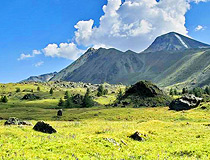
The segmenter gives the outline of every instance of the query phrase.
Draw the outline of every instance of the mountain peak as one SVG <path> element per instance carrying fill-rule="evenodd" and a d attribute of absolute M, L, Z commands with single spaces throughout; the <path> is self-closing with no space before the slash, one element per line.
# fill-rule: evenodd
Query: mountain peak
<path fill-rule="evenodd" d="M 168 33 L 163 35 L 156 38 L 155 41 L 143 52 L 150 52 L 167 51 L 178 51 L 188 49 L 197 49 L 206 48 L 210 48 L 210 45 L 197 41 L 185 36 L 175 32 L 170 32 Z"/>

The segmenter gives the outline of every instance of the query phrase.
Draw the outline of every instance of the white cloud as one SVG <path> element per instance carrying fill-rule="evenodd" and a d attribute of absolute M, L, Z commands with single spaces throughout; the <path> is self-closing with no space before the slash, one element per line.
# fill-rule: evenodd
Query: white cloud
<path fill-rule="evenodd" d="M 204 30 L 204 27 L 200 25 L 199 25 L 195 28 L 195 32 L 196 31 Z"/>
<path fill-rule="evenodd" d="M 22 53 L 18 59 L 18 61 L 26 59 L 35 57 L 37 55 L 41 54 L 41 52 L 37 50 L 33 50 L 32 53 L 33 54 L 26 54 Z"/>
<path fill-rule="evenodd" d="M 94 22 L 93 20 L 85 21 L 80 21 L 74 26 L 77 30 L 75 33 L 75 39 L 77 43 L 86 46 L 96 46 L 100 45 L 109 46 L 122 50 L 126 50 L 130 49 L 139 52 L 149 46 L 156 37 L 162 34 L 173 31 L 178 32 L 185 35 L 187 34 L 187 30 L 185 26 L 185 15 L 188 9 L 190 9 L 190 4 L 185 0 L 163 0 L 157 3 L 156 0 L 126 0 L 122 4 L 121 0 L 108 0 L 107 5 L 103 6 L 104 15 L 100 19 L 100 25 L 97 27 L 93 27 Z"/>
<path fill-rule="evenodd" d="M 31 56 L 33 55 L 27 54 L 22 53 L 18 59 L 18 61 L 23 60 L 29 58 L 33 57 Z"/>
<path fill-rule="evenodd" d="M 33 66 L 38 67 L 39 67 L 43 65 L 44 63 L 45 62 L 42 61 L 38 62 Z"/>
<path fill-rule="evenodd" d="M 210 0 L 190 0 L 196 3 L 202 2 L 206 2 L 210 1 Z"/>
<path fill-rule="evenodd" d="M 124 0 L 123 2 L 120 0 L 108 0 L 107 5 L 103 6 L 104 15 L 100 17 L 99 25 L 98 27 L 94 26 L 94 20 L 91 19 L 86 21 L 80 21 L 74 26 L 76 30 L 73 40 L 67 43 L 54 44 L 48 44 L 46 48 L 41 49 L 45 56 L 56 57 L 60 57 L 75 60 L 85 51 L 78 48 L 78 46 L 99 48 L 100 47 L 109 48 L 113 47 L 120 50 L 124 51 L 129 49 L 134 51 L 139 52 L 147 48 L 154 40 L 158 36 L 170 32 L 174 31 L 187 36 L 188 31 L 185 25 L 185 15 L 190 8 L 190 5 L 192 2 L 197 3 L 210 1 L 208 0 L 161 0 L 158 2 L 155 0 Z M 32 56 L 41 53 L 38 51 L 37 53 L 35 50 Z M 32 55 L 23 55 L 23 57 L 29 57 Z"/>
<path fill-rule="evenodd" d="M 34 50 L 32 51 L 32 55 L 35 55 L 33 56 L 38 55 L 42 53 L 38 50 Z"/>
<path fill-rule="evenodd" d="M 42 50 L 44 52 L 45 56 L 56 57 L 60 57 L 69 59 L 74 60 L 75 60 L 80 56 L 81 56 L 82 53 L 84 53 L 84 50 L 81 50 L 77 48 L 76 44 L 72 42 L 73 43 L 60 43 L 59 45 L 55 44 L 50 44 L 45 48 Z"/>

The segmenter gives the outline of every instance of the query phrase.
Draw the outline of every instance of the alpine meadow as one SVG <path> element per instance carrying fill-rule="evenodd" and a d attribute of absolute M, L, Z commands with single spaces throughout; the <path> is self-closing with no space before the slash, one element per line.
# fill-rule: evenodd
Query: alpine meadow
<path fill-rule="evenodd" d="M 0 159 L 5 160 L 144 160 L 205 160 L 210 159 L 210 47 L 210 20 L 209 15 L 210 1 L 205 0 L 93 0 L 89 2 L 82 0 L 73 1 L 65 0 L 35 0 L 10 1 L 2 0 L 0 12 L 0 36 L 2 40 L 0 50 Z"/>

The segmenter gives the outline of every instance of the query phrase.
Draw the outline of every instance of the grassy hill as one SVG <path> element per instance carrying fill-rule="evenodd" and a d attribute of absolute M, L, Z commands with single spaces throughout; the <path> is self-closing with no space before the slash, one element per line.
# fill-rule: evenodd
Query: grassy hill
<path fill-rule="evenodd" d="M 99 97 L 95 97 L 96 91 L 92 90 L 91 94 L 98 103 L 97 106 L 90 108 L 63 108 L 63 117 L 57 117 L 58 105 L 59 98 L 64 96 L 66 89 L 72 94 L 85 94 L 86 88 L 78 86 L 87 85 L 79 83 L 77 87 L 64 87 L 70 82 L 63 82 L 37 83 L 32 82 L 28 83 L 8 84 L 0 84 L 0 95 L 6 95 L 10 98 L 8 103 L 0 103 L 0 159 L 53 159 L 108 159 L 188 159 L 209 159 L 210 151 L 209 141 L 210 127 L 209 129 L 210 109 L 210 102 L 203 102 L 199 107 L 192 110 L 179 112 L 169 110 L 167 106 L 154 108 L 148 107 L 133 108 L 132 103 L 124 108 L 118 107 L 114 107 L 110 104 L 116 100 L 119 89 L 125 90 L 125 86 L 104 84 L 109 90 L 109 94 Z M 58 132 L 54 134 L 46 134 L 34 131 L 32 126 L 4 126 L 5 119 L 10 117 L 16 117 L 22 120 L 27 120 L 31 122 L 35 125 L 37 121 L 43 120 L 53 126 Z M 31 93 L 32 88 L 34 94 L 39 95 L 42 99 L 34 100 L 19 100 L 25 94 Z M 128 137 L 137 131 L 144 135 L 145 141 L 139 142 Z M 50 88 L 54 88 L 54 94 L 50 96 L 49 92 Z M 20 88 L 21 92 L 16 92 L 16 88 Z M 204 110 L 200 107 L 202 106 L 207 108 Z M 40 91 L 36 90 L 39 85 Z"/>

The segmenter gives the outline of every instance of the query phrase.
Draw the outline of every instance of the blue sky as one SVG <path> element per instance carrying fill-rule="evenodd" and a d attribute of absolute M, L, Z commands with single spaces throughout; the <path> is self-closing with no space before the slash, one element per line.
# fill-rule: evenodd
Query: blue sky
<path fill-rule="evenodd" d="M 171 19 L 169 23 L 169 30 L 163 27 L 167 23 L 162 21 L 161 16 L 144 16 L 147 12 L 160 11 L 161 6 L 170 6 L 169 2 L 157 7 L 155 3 L 151 6 L 143 8 L 130 8 L 131 4 L 141 0 L 127 0 L 127 3 L 116 0 L 111 0 L 107 5 L 107 0 L 93 0 L 89 1 L 85 0 L 20 0 L 2 0 L 0 7 L 0 37 L 1 41 L 0 46 L 0 83 L 16 82 L 24 79 L 32 75 L 37 75 L 57 71 L 59 71 L 70 64 L 74 60 L 80 56 L 87 48 L 92 46 L 96 47 L 114 47 L 121 50 L 131 49 L 135 51 L 139 52 L 155 39 L 156 36 L 168 31 L 176 31 L 190 36 L 196 39 L 210 44 L 210 16 L 210 2 L 190 3 L 190 8 L 186 8 L 184 0 L 177 0 L 183 3 L 183 8 L 180 8 L 175 16 L 175 20 Z M 139 48 L 139 44 L 146 39 L 144 37 L 151 37 L 148 41 Z M 162 25 L 153 22 L 156 18 Z M 25 57 L 20 58 L 20 54 L 29 55 Z M 121 30 L 122 26 L 131 26 Z M 33 50 L 37 50 L 37 54 L 33 54 Z M 134 17 L 138 14 L 139 12 L 139 18 Z M 177 27 L 172 26 L 177 23 Z M 176 8 L 170 8 L 171 11 Z M 161 28 L 156 29 L 158 25 Z M 106 8 L 102 9 L 105 4 Z M 187 18 L 183 21 L 183 17 Z M 137 44 L 133 43 L 134 40 Z"/>

